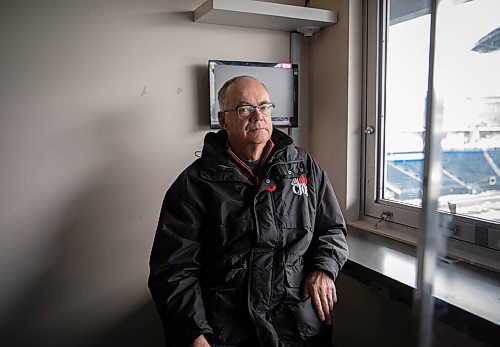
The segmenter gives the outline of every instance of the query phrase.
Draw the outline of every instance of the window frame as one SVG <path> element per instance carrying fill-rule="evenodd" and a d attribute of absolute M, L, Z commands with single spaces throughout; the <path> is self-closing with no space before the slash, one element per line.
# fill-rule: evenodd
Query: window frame
<path fill-rule="evenodd" d="M 382 199 L 382 195 L 384 172 L 384 165 L 378 165 L 379 160 L 383 158 L 384 148 L 384 111 L 386 47 L 388 12 L 388 0 L 378 0 L 374 1 L 364 0 L 363 5 L 364 26 L 363 31 L 363 84 L 362 99 L 363 104 L 362 125 L 364 132 L 362 139 L 362 162 L 363 176 L 361 202 L 361 209 L 363 216 L 380 219 L 383 213 L 391 215 L 383 222 L 391 229 L 403 228 L 412 230 L 415 235 L 422 226 L 421 221 L 422 208 Z M 459 215 L 454 215 L 439 211 L 441 232 L 460 243 L 458 248 L 466 248 L 467 252 L 488 252 L 495 258 L 497 263 L 500 257 L 499 246 L 500 224 L 490 221 L 471 218 Z M 480 240 L 484 237 L 484 230 L 487 230 L 486 244 Z"/>

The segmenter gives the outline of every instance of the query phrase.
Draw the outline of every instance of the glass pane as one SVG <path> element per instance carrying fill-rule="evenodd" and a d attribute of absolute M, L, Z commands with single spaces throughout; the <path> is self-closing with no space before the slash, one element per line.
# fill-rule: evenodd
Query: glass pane
<path fill-rule="evenodd" d="M 439 210 L 492 221 L 500 222 L 500 15 L 500 0 L 479 0 L 467 1 L 445 0 L 440 2 L 437 19 L 436 59 L 434 84 L 440 101 L 443 120 L 442 157 L 442 183 Z M 417 206 L 421 205 L 423 173 L 423 148 L 428 66 L 430 16 L 425 8 L 412 12 L 410 8 L 405 15 L 398 17 L 392 16 L 387 28 L 387 48 L 385 116 L 385 135 L 383 189 L 382 198 Z M 391 0 L 390 11 L 400 11 L 403 6 L 411 6 L 412 2 L 403 0 Z"/>
<path fill-rule="evenodd" d="M 424 128 L 427 86 L 429 47 L 430 15 L 414 10 L 410 1 L 389 1 L 389 24 L 387 29 L 385 103 L 385 161 L 383 198 L 420 206 L 422 194 L 423 148 Z"/>

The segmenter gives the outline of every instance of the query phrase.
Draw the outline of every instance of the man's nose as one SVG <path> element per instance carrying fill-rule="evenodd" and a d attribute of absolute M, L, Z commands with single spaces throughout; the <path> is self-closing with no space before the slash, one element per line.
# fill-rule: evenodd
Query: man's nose
<path fill-rule="evenodd" d="M 250 121 L 256 122 L 264 119 L 264 115 L 257 106 L 253 111 L 250 116 Z"/>

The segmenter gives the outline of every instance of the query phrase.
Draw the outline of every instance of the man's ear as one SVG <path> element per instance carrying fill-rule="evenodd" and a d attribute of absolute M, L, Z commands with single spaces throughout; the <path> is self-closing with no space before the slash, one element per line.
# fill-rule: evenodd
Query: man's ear
<path fill-rule="evenodd" d="M 225 129 L 225 112 L 223 112 L 219 111 L 218 114 L 218 120 L 220 125 L 222 129 Z"/>

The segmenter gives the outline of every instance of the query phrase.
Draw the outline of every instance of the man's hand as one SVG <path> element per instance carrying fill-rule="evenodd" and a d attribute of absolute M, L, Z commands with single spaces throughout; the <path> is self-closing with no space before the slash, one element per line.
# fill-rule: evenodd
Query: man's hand
<path fill-rule="evenodd" d="M 334 306 L 337 301 L 336 288 L 333 280 L 326 272 L 319 270 L 314 270 L 308 274 L 304 282 L 304 286 L 303 295 L 304 299 L 311 297 L 315 309 L 321 321 L 325 321 L 330 326 L 332 323 L 333 314 L 332 316 Z"/>
<path fill-rule="evenodd" d="M 192 347 L 210 347 L 210 345 L 203 335 L 201 335 L 189 346 Z"/>

